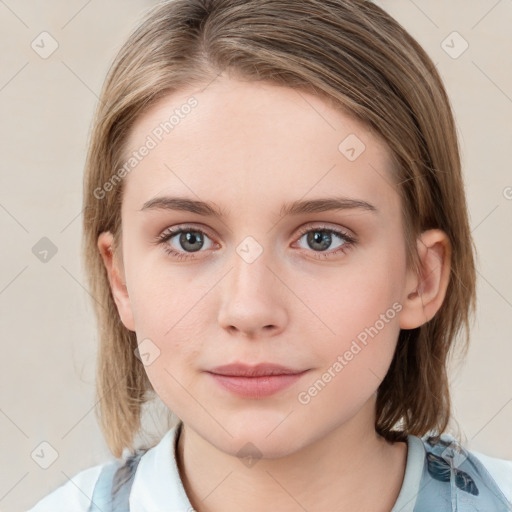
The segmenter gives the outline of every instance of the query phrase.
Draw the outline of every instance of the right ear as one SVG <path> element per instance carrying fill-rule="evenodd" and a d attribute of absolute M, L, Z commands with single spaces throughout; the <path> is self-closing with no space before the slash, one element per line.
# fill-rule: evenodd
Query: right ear
<path fill-rule="evenodd" d="M 115 253 L 112 246 L 113 236 L 110 232 L 104 232 L 99 235 L 97 244 L 105 266 L 107 271 L 111 290 L 122 322 L 127 329 L 135 332 L 135 325 L 133 317 L 131 305 L 126 285 L 126 280 L 124 274 L 124 270 L 120 255 Z"/>

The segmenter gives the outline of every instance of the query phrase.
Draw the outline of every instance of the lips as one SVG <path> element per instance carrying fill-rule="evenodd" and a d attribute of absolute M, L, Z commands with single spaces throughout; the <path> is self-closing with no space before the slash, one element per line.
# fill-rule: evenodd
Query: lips
<path fill-rule="evenodd" d="M 207 371 L 211 373 L 228 376 L 251 377 L 257 377 L 283 375 L 292 375 L 304 372 L 306 370 L 300 369 L 295 369 L 272 363 L 262 363 L 255 365 L 249 365 L 240 363 L 231 364 L 218 366 Z"/>
<path fill-rule="evenodd" d="M 208 375 L 224 390 L 243 398 L 254 399 L 262 399 L 278 393 L 290 387 L 308 373 L 309 369 L 305 370 L 299 370 L 271 363 L 263 363 L 253 366 L 237 363 L 228 365 L 219 366 L 207 371 Z"/>

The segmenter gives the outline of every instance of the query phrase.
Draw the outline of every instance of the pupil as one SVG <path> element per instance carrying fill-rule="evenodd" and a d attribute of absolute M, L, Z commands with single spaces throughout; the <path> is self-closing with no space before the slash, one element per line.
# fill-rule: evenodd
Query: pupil
<path fill-rule="evenodd" d="M 184 249 L 187 249 L 187 244 L 191 244 L 193 245 L 196 243 L 201 242 L 201 235 L 196 233 L 195 235 L 193 232 L 185 232 L 187 233 L 182 233 L 180 239 L 180 243 Z M 191 252 L 195 252 L 199 250 L 201 248 L 201 244 L 197 247 L 193 247 L 189 248 Z"/>
<path fill-rule="evenodd" d="M 327 232 L 315 231 L 308 234 L 308 244 L 316 244 L 318 243 L 322 246 L 317 249 L 324 250 L 328 248 L 330 244 L 331 240 L 331 234 Z"/>

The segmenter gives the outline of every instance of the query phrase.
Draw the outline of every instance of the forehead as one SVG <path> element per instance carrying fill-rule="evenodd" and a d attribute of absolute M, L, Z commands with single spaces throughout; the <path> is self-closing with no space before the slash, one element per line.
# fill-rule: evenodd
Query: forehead
<path fill-rule="evenodd" d="M 396 200 L 396 191 L 393 183 L 390 154 L 386 144 L 363 124 L 344 114 L 318 97 L 301 91 L 266 83 L 242 82 L 221 76 L 209 85 L 175 92 L 158 101 L 136 121 L 127 139 L 126 158 L 145 147 L 150 147 L 125 178 L 125 199 L 140 207 L 149 199 L 165 193 L 180 194 L 244 209 L 254 206 L 271 205 L 274 201 L 292 201 L 305 195 L 318 196 L 332 195 L 334 191 L 350 196 L 371 196 L 381 204 Z"/>

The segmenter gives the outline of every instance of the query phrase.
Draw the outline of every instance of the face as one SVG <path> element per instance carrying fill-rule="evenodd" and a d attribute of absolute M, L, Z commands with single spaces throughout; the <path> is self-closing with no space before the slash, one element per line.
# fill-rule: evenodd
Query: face
<path fill-rule="evenodd" d="M 151 148 L 125 178 L 122 208 L 122 279 L 126 284 L 126 295 L 118 291 L 116 300 L 124 325 L 135 332 L 146 356 L 145 369 L 154 388 L 164 403 L 198 434 L 223 451 L 234 454 L 249 440 L 270 457 L 294 452 L 349 422 L 374 406 L 375 392 L 390 366 L 400 329 L 408 282 L 400 200 L 395 187 L 389 152 L 385 144 L 365 127 L 314 96 L 273 85 L 239 82 L 222 76 L 202 91 L 196 88 L 166 96 L 137 120 L 128 140 L 128 154 L 146 145 Z M 207 371 L 231 363 L 257 364 L 265 361 L 304 372 L 286 387 L 266 396 L 242 396 L 226 389 Z M 312 207 L 281 212 L 301 201 L 341 200 L 336 208 Z M 205 202 L 220 214 L 212 215 L 169 197 Z M 172 129 L 162 130 L 162 124 L 177 110 Z"/>

